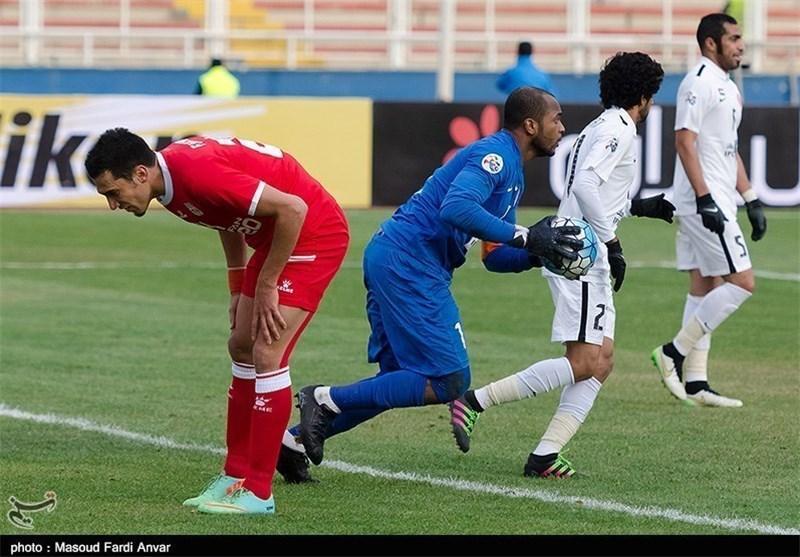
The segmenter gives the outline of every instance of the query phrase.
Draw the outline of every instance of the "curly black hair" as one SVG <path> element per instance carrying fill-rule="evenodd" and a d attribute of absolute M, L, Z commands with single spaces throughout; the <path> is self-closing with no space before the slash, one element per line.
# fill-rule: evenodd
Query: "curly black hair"
<path fill-rule="evenodd" d="M 659 89 L 664 75 L 661 65 L 648 55 L 640 52 L 619 52 L 607 60 L 599 75 L 600 95 L 602 103 L 605 108 L 615 106 L 625 109 L 638 105 L 642 98 L 648 99 L 654 96 Z"/>
<path fill-rule="evenodd" d="M 103 133 L 89 152 L 85 161 L 85 166 L 88 176 L 92 182 L 106 170 L 110 171 L 114 178 L 131 178 L 134 168 L 139 165 L 152 166 L 156 163 L 155 154 L 142 138 L 126 129 L 121 127 L 107 130 Z"/>

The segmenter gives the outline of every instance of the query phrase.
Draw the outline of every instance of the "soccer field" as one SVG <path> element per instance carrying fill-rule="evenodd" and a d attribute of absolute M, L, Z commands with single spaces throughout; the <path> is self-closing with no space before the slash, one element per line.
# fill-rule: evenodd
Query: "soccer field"
<path fill-rule="evenodd" d="M 757 293 L 714 334 L 709 368 L 713 387 L 745 401 L 742 409 L 708 409 L 680 406 L 662 386 L 648 356 L 655 346 L 669 339 L 679 325 L 688 279 L 674 270 L 674 226 L 628 218 L 619 231 L 629 265 L 624 287 L 617 295 L 616 366 L 585 425 L 570 444 L 568 455 L 578 474 L 566 481 L 523 478 L 522 466 L 547 424 L 558 401 L 557 392 L 490 410 L 478 424 L 470 453 L 460 454 L 452 438 L 445 406 L 391 411 L 326 443 L 326 463 L 312 471 L 320 484 L 296 486 L 275 477 L 276 517 L 199 516 L 179 504 L 199 490 L 220 467 L 230 362 L 226 352 L 228 299 L 224 263 L 216 233 L 187 225 L 164 211 L 153 211 L 142 220 L 105 212 L 4 212 L 0 214 L 0 327 L 0 500 L 40 501 L 47 490 L 57 493 L 57 509 L 31 515 L 36 533 L 349 534 L 679 534 L 799 533 L 800 519 L 800 211 L 768 211 L 769 229 L 764 241 L 749 244 L 757 274 Z M 471 357 L 474 385 L 481 385 L 563 351 L 549 342 L 552 307 L 548 287 L 538 272 L 502 276 L 483 270 L 476 249 L 453 281 Z M 368 327 L 364 311 L 360 264 L 364 244 L 388 210 L 348 211 L 353 240 L 347 260 L 295 353 L 292 367 L 293 385 L 345 383 L 374 373 L 365 356 Z M 534 222 L 544 210 L 522 210 L 519 222 Z M 0 534 L 24 533 L 3 519 Z M 742 229 L 751 230 L 742 214 Z"/>

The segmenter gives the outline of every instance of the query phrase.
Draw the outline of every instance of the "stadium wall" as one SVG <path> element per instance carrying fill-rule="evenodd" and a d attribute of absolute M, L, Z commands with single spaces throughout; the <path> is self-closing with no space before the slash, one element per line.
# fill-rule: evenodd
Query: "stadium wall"
<path fill-rule="evenodd" d="M 378 101 L 435 101 L 436 75 L 432 72 L 411 72 L 290 70 L 252 70 L 234 73 L 241 79 L 242 95 L 259 96 L 366 97 Z M 170 95 L 192 94 L 199 72 L 195 70 L 171 70 L 23 68 L 0 69 L 0 92 L 38 94 L 147 94 Z M 744 95 L 747 106 L 788 106 L 790 101 L 790 78 L 786 76 L 745 76 L 744 81 Z M 495 87 L 496 74 L 482 72 L 456 73 L 454 89 L 456 102 L 502 102 L 504 97 Z M 554 74 L 552 80 L 562 103 L 591 104 L 598 101 L 597 76 L 591 75 Z M 656 100 L 660 104 L 673 106 L 677 89 L 683 75 L 667 75 Z M 800 77 L 796 77 L 797 85 L 800 89 Z"/>
<path fill-rule="evenodd" d="M 196 96 L 116 95 L 72 96 L 0 95 L 0 207 L 25 206 L 102 206 L 103 202 L 85 178 L 82 162 L 99 134 L 109 127 L 124 126 L 144 136 L 157 150 L 177 138 L 196 134 L 233 135 L 275 144 L 296 156 L 346 207 L 395 206 L 406 200 L 453 151 L 500 128 L 502 105 L 494 103 L 438 103 L 374 102 L 368 99 L 251 97 L 234 100 L 220 100 Z M 800 111 L 796 108 L 747 108 L 740 129 L 740 150 L 754 187 L 764 203 L 774 206 L 800 206 Z M 632 188 L 634 194 L 653 195 L 671 187 L 675 156 L 673 137 L 674 107 L 655 105 L 645 125 L 640 126 L 638 143 L 640 172 Z M 563 104 L 567 134 L 553 158 L 535 160 L 526 165 L 524 205 L 556 206 L 563 190 L 566 158 L 576 133 L 599 113 L 596 105 Z"/>

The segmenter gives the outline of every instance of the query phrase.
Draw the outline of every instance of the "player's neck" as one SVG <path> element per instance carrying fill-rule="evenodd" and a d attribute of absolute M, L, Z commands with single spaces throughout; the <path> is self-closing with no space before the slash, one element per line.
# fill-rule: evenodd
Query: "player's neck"
<path fill-rule="evenodd" d="M 724 69 L 719 60 L 717 55 L 712 52 L 704 51 L 702 54 L 703 56 L 712 62 L 723 72 L 728 73 L 728 70 Z"/>
<path fill-rule="evenodd" d="M 156 171 L 151 186 L 151 199 L 162 197 L 166 193 L 166 189 L 165 185 L 163 172 L 157 160 L 155 165 Z"/>

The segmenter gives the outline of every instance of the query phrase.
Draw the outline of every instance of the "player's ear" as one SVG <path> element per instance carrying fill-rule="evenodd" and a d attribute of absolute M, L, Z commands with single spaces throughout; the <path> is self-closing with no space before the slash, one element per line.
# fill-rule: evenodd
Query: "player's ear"
<path fill-rule="evenodd" d="M 145 165 L 137 165 L 133 170 L 132 175 L 132 179 L 134 182 L 143 183 L 147 181 L 148 174 L 149 170 Z"/>
<path fill-rule="evenodd" d="M 524 123 L 525 131 L 529 134 L 533 136 L 537 136 L 539 129 L 539 123 L 535 119 L 531 118 L 525 118 Z"/>

